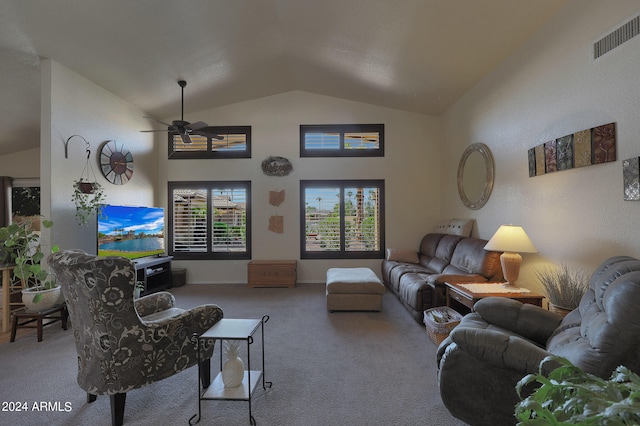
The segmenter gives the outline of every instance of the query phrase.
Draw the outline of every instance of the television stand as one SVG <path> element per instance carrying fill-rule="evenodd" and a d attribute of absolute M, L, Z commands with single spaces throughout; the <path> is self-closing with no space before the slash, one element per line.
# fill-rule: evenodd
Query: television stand
<path fill-rule="evenodd" d="M 144 282 L 144 290 L 140 291 L 142 296 L 169 289 L 172 287 L 172 277 L 171 266 L 172 256 L 160 256 L 143 258 L 134 260 L 136 272 L 136 281 Z"/>

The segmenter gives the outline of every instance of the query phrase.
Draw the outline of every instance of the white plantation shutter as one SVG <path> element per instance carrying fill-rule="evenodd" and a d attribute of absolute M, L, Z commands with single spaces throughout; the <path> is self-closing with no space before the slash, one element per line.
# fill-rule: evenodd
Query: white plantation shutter
<path fill-rule="evenodd" d="M 371 157 L 384 156 L 384 124 L 340 124 L 336 125 L 300 125 L 300 156 L 305 157 L 337 157 L 341 156 L 358 157 Z"/>
<path fill-rule="evenodd" d="M 323 258 L 358 257 L 375 258 L 383 255 L 383 192 L 384 182 L 377 180 L 364 180 L 362 181 L 302 181 L 301 185 L 304 216 L 302 220 L 303 238 L 301 249 L 301 258 Z"/>
<path fill-rule="evenodd" d="M 247 200 L 247 191 L 242 188 L 213 188 L 211 192 L 212 203 L 213 207 L 212 212 L 212 251 L 217 252 L 246 251 L 246 230 L 245 226 L 246 218 L 246 213 L 245 208 Z"/>
<path fill-rule="evenodd" d="M 173 252 L 200 252 L 202 253 L 207 251 L 207 239 L 206 216 L 207 206 L 206 189 L 177 189 L 173 191 L 173 212 L 172 216 L 173 226 Z"/>
<path fill-rule="evenodd" d="M 170 214 L 171 225 L 169 238 L 170 244 L 170 254 L 179 259 L 250 259 L 250 228 L 249 219 L 250 182 L 244 181 L 214 182 L 186 183 L 169 182 L 169 191 L 171 199 Z"/>

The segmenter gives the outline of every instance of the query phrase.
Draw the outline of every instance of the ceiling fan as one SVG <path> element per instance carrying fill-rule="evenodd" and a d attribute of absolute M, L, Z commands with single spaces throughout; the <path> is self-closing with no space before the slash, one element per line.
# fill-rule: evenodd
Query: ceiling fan
<path fill-rule="evenodd" d="M 190 135 L 199 135 L 219 140 L 223 140 L 225 136 L 209 133 L 214 129 L 206 123 L 201 121 L 199 121 L 192 123 L 184 121 L 184 88 L 187 83 L 185 80 L 179 80 L 178 84 L 182 89 L 182 101 L 181 120 L 175 120 L 170 124 L 148 116 L 143 118 L 150 119 L 167 126 L 167 130 L 141 130 L 141 132 L 161 132 L 165 131 L 178 133 L 182 140 L 183 144 L 191 144 L 192 142 Z"/>

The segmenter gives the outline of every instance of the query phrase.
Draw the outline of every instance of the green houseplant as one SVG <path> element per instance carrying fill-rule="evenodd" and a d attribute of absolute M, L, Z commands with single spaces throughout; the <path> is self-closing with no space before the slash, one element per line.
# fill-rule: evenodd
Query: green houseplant
<path fill-rule="evenodd" d="M 571 424 L 590 425 L 640 425 L 640 377 L 624 366 L 619 366 L 612 374 L 611 378 L 607 380 L 585 372 L 563 358 L 550 356 L 541 361 L 539 373 L 527 375 L 517 384 L 516 389 L 522 401 L 516 407 L 515 413 L 520 425 L 567 425 Z M 522 389 L 533 382 L 541 385 L 524 400 L 521 395 Z M 546 375 L 542 373 L 545 363 L 559 363 L 558 367 Z"/>
<path fill-rule="evenodd" d="M 74 181 L 73 187 L 74 191 L 72 195 L 72 202 L 74 202 L 76 209 L 76 220 L 81 225 L 86 225 L 89 219 L 95 215 L 100 213 L 102 206 L 106 199 L 102 185 L 96 182 L 90 182 L 81 178 L 78 180 Z"/>
<path fill-rule="evenodd" d="M 59 303 L 61 299 L 60 286 L 56 284 L 55 277 L 46 270 L 42 268 L 41 263 L 45 255 L 41 249 L 39 232 L 33 229 L 33 224 L 31 220 L 24 220 L 18 223 L 13 223 L 5 227 L 0 227 L 0 245 L 2 249 L 3 263 L 14 266 L 13 272 L 14 278 L 22 284 L 23 301 L 28 311 L 40 311 L 47 308 L 46 303 L 54 304 Z M 53 222 L 49 220 L 42 220 L 42 227 L 49 228 L 53 227 Z M 53 246 L 52 252 L 58 251 L 58 246 Z"/>
<path fill-rule="evenodd" d="M 572 269 L 561 263 L 560 267 L 552 268 L 537 272 L 537 276 L 546 292 L 549 299 L 549 309 L 565 315 L 569 312 L 577 308 L 582 297 L 587 290 L 589 285 L 588 277 L 581 271 Z"/>

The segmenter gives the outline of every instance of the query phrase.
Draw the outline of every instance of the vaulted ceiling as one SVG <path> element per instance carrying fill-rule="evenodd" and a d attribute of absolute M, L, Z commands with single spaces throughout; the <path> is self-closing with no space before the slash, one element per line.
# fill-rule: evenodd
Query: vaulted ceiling
<path fill-rule="evenodd" d="M 298 90 L 438 116 L 503 60 L 569 0 L 195 0 L 181 1 L 135 0 L 0 0 L 0 155 L 37 147 L 40 134 L 40 58 L 50 58 L 72 70 L 157 118 L 172 117 L 180 112 L 180 89 L 176 83 L 180 78 L 188 81 L 185 97 L 185 114 L 196 111 L 294 90 Z"/>

